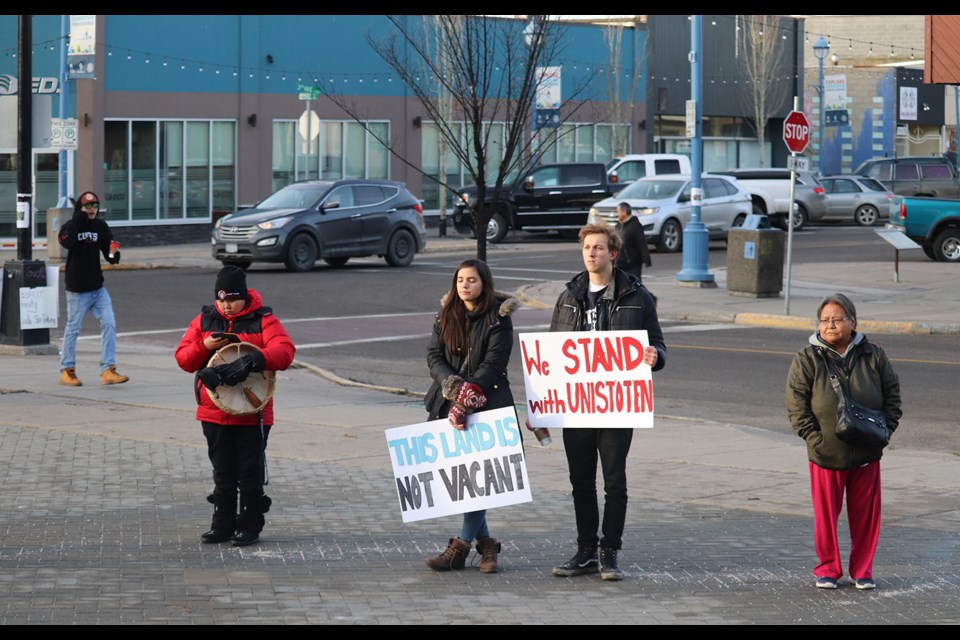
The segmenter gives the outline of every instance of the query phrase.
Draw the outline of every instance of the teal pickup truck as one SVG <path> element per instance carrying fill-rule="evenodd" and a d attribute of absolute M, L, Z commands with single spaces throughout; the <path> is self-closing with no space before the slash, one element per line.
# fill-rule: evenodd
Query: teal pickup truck
<path fill-rule="evenodd" d="M 901 197 L 899 207 L 899 213 L 891 217 L 889 226 L 902 232 L 920 245 L 926 255 L 933 260 L 947 262 L 960 262 L 960 200 L 922 197 Z"/>

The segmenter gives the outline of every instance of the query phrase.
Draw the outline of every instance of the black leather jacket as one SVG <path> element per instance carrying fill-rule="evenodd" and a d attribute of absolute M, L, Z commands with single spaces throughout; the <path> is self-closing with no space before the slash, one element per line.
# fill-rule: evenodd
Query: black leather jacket
<path fill-rule="evenodd" d="M 666 349 L 653 298 L 644 285 L 634 276 L 615 268 L 611 285 L 605 291 L 597 310 L 600 330 L 647 330 L 650 345 L 658 349 L 658 358 L 653 371 L 661 370 L 666 364 Z M 584 270 L 572 279 L 558 298 L 551 323 L 550 331 L 579 331 L 583 329 L 584 311 L 589 284 L 589 274 Z"/>

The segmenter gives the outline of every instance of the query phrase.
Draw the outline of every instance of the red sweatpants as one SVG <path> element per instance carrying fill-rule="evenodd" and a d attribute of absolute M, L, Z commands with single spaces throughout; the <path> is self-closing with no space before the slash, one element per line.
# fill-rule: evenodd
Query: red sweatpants
<path fill-rule="evenodd" d="M 879 460 L 850 470 L 841 471 L 825 469 L 809 461 L 812 500 L 814 512 L 815 548 L 820 563 L 814 568 L 814 574 L 818 577 L 842 578 L 843 574 L 837 531 L 837 526 L 845 492 L 851 540 L 849 574 L 852 579 L 872 578 L 873 561 L 878 542 L 881 519 L 881 485 Z"/>

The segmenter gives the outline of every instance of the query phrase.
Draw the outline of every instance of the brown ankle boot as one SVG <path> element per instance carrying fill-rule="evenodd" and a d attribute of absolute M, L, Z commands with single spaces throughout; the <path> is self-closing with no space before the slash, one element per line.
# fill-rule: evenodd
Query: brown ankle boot
<path fill-rule="evenodd" d="M 458 537 L 449 539 L 448 547 L 437 557 L 425 559 L 426 565 L 436 571 L 460 570 L 464 568 L 466 559 L 470 552 L 471 546 Z"/>
<path fill-rule="evenodd" d="M 478 538 L 476 544 L 477 553 L 481 555 L 481 560 L 479 566 L 479 571 L 483 573 L 498 573 L 498 554 L 501 550 L 501 543 L 496 539 L 492 537 Z"/>

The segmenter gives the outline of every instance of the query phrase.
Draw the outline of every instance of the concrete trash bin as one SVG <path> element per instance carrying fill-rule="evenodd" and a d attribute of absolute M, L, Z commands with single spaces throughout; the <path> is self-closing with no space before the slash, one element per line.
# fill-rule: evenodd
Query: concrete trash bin
<path fill-rule="evenodd" d="M 742 227 L 730 229 L 728 233 L 727 252 L 727 290 L 730 295 L 749 297 L 779 297 L 783 281 L 784 243 L 784 233 L 778 229 L 770 228 L 766 216 L 749 215 Z"/>

